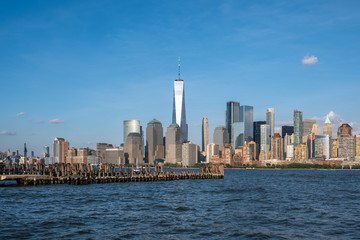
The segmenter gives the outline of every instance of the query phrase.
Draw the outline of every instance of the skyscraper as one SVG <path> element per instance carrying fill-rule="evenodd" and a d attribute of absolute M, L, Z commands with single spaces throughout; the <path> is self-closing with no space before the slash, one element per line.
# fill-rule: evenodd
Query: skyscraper
<path fill-rule="evenodd" d="M 300 144 L 302 144 L 303 140 L 303 127 L 302 112 L 297 110 L 294 110 L 294 142 L 294 146 L 296 146 Z"/>
<path fill-rule="evenodd" d="M 44 146 L 44 157 L 50 157 L 50 150 L 49 146 Z"/>
<path fill-rule="evenodd" d="M 179 60 L 178 68 L 179 68 L 178 74 L 178 78 L 174 82 L 173 103 L 173 112 L 172 121 L 173 125 L 174 123 L 178 124 L 182 131 L 183 141 L 186 142 L 188 141 L 188 126 L 186 122 L 185 100 L 185 95 L 184 80 L 180 79 L 180 57 Z"/>
<path fill-rule="evenodd" d="M 316 135 L 320 135 L 320 129 L 318 124 L 316 122 L 314 125 L 313 123 L 312 129 L 312 133 L 314 133 Z"/>
<path fill-rule="evenodd" d="M 231 102 L 227 102 L 226 115 L 226 129 L 228 130 L 229 136 L 229 142 L 234 149 L 236 148 L 235 145 L 235 139 L 236 137 L 235 132 L 240 132 L 240 122 L 239 124 L 240 116 L 240 104 L 239 102 L 229 101 Z"/>
<path fill-rule="evenodd" d="M 206 163 L 211 163 L 212 161 L 212 156 L 215 155 L 219 155 L 220 151 L 219 145 L 214 143 L 210 143 L 210 145 L 209 143 L 207 147 L 206 158 Z"/>
<path fill-rule="evenodd" d="M 267 124 L 266 123 L 266 121 L 256 121 L 254 122 L 253 123 L 253 135 L 254 141 L 256 144 L 256 159 L 259 159 L 260 148 L 261 142 L 261 125 Z"/>
<path fill-rule="evenodd" d="M 134 164 L 138 163 L 139 164 L 143 164 L 144 152 L 144 148 L 143 141 L 142 137 L 140 133 L 136 133 L 132 132 L 127 136 L 124 146 L 124 153 L 125 163 L 130 164 Z"/>
<path fill-rule="evenodd" d="M 26 143 L 24 143 L 24 156 L 26 159 L 27 155 L 27 150 Z"/>
<path fill-rule="evenodd" d="M 292 126 L 282 126 L 282 137 L 284 138 L 286 134 L 288 135 L 292 135 L 294 132 L 294 127 Z"/>
<path fill-rule="evenodd" d="M 199 146 L 190 142 L 187 142 L 182 144 L 182 158 L 181 165 L 184 167 L 194 166 L 198 161 L 199 151 Z"/>
<path fill-rule="evenodd" d="M 229 134 L 226 128 L 222 126 L 219 126 L 215 128 L 213 136 L 213 143 L 219 145 L 219 147 L 221 150 L 223 146 L 229 144 Z"/>
<path fill-rule="evenodd" d="M 280 135 L 279 133 L 275 133 L 271 138 L 271 159 L 284 160 L 284 146 L 283 139 Z"/>
<path fill-rule="evenodd" d="M 348 135 L 342 135 L 342 136 L 338 138 L 338 156 L 339 158 L 343 158 L 348 161 L 354 161 L 355 156 L 356 154 L 355 141 L 355 137 Z"/>
<path fill-rule="evenodd" d="M 125 120 L 123 123 L 123 142 L 125 143 L 127 136 L 131 133 L 140 133 L 138 134 L 142 135 L 142 130 L 140 125 L 140 121 L 138 120 Z"/>
<path fill-rule="evenodd" d="M 330 147 L 329 136 L 327 135 L 315 135 L 315 157 L 318 158 L 329 159 L 330 157 Z"/>
<path fill-rule="evenodd" d="M 97 143 L 96 146 L 96 152 L 97 160 L 97 164 L 100 164 L 105 162 L 105 158 L 106 152 L 105 154 L 106 149 L 110 149 L 114 147 L 113 146 L 112 144 L 104 143 Z"/>
<path fill-rule="evenodd" d="M 344 136 L 348 136 L 346 135 L 352 136 L 352 127 L 348 124 L 344 123 L 346 124 L 342 124 L 338 129 L 337 134 L 338 137 Z"/>
<path fill-rule="evenodd" d="M 202 151 L 207 152 L 207 146 L 209 143 L 209 133 L 208 118 L 206 117 L 204 117 L 202 121 Z"/>
<path fill-rule="evenodd" d="M 264 124 L 260 126 L 261 132 L 261 142 L 260 149 L 266 153 L 268 153 L 270 149 L 271 140 L 269 136 L 270 136 L 270 129 L 269 125 L 265 124 Z"/>
<path fill-rule="evenodd" d="M 316 125 L 316 120 L 314 119 L 303 119 L 303 137 L 306 137 L 308 134 L 312 132 L 313 126 L 315 123 Z"/>
<path fill-rule="evenodd" d="M 148 161 L 149 164 L 152 165 L 154 164 L 154 160 L 159 159 L 164 159 L 164 154 L 163 133 L 163 128 L 161 122 L 155 119 L 154 119 L 147 124 L 146 133 L 146 141 Z"/>
<path fill-rule="evenodd" d="M 332 125 L 330 120 L 328 116 L 329 115 L 327 115 L 323 128 L 323 135 L 328 135 L 331 139 L 332 135 Z"/>
<path fill-rule="evenodd" d="M 240 115 L 239 119 L 240 125 L 240 131 L 239 133 L 235 133 L 235 148 L 239 146 L 243 146 L 246 140 L 247 143 L 253 140 L 253 107 L 244 105 L 240 107 Z"/>
<path fill-rule="evenodd" d="M 182 147 L 183 141 L 182 130 L 179 126 L 179 125 L 175 123 L 176 124 L 172 123 L 167 129 L 166 132 L 166 144 L 165 142 L 166 148 L 166 155 L 165 153 L 166 162 L 169 163 L 175 164 L 177 163 L 181 164 L 182 158 Z"/>
<path fill-rule="evenodd" d="M 270 137 L 274 135 L 274 108 L 268 108 L 266 112 L 266 124 L 269 125 L 269 129 Z"/>
<path fill-rule="evenodd" d="M 65 138 L 55 138 L 53 144 L 54 164 L 55 163 L 65 163 L 67 152 L 69 146 L 69 142 L 64 139 Z"/>

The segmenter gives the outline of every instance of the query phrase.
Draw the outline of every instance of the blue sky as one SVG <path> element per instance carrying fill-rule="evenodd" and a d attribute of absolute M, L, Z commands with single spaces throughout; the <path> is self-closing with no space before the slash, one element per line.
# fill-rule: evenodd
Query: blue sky
<path fill-rule="evenodd" d="M 210 138 L 215 127 L 224 123 L 226 101 L 238 101 L 243 105 L 254 105 L 254 120 L 264 120 L 266 109 L 272 106 L 275 110 L 275 119 L 279 126 L 292 120 L 294 109 L 302 110 L 305 118 L 317 118 L 319 125 L 330 111 L 334 123 L 340 119 L 352 123 L 356 132 L 360 129 L 360 112 L 357 105 L 360 101 L 360 56 L 360 1 L 142 1 L 88 1 L 0 1 L 0 84 L 1 88 L 0 151 L 22 149 L 25 141 L 29 149 L 41 154 L 43 146 L 52 144 L 54 137 L 65 137 L 73 147 L 95 147 L 96 142 L 107 142 L 118 145 L 122 142 L 122 121 L 129 119 L 139 119 L 144 128 L 149 120 L 156 118 L 163 123 L 164 131 L 171 121 L 173 80 L 177 77 L 177 59 L 181 56 L 181 76 L 185 81 L 187 120 L 189 124 L 189 139 L 197 144 L 201 143 L 201 120 L 205 115 L 209 118 Z M 310 64 L 302 64 L 305 56 L 310 57 Z"/>

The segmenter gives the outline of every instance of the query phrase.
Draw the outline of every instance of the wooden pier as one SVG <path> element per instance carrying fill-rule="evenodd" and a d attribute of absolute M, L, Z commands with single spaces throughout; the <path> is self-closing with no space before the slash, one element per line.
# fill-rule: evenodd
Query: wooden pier
<path fill-rule="evenodd" d="M 49 165 L 39 164 L 0 164 L 0 181 L 11 180 L 16 180 L 18 184 L 28 186 L 51 184 L 66 184 L 81 185 L 99 183 L 125 182 L 165 181 L 187 179 L 220 179 L 224 178 L 224 169 L 223 165 L 212 165 L 204 167 L 200 169 L 192 170 L 178 169 L 178 171 L 170 169 L 166 171 L 162 166 L 155 166 L 152 171 L 149 165 L 141 166 L 139 170 L 135 170 L 134 166 L 126 167 L 122 165 L 108 164 L 101 164 L 100 166 L 96 166 L 88 164 L 71 164 L 60 163 L 58 164 Z"/>

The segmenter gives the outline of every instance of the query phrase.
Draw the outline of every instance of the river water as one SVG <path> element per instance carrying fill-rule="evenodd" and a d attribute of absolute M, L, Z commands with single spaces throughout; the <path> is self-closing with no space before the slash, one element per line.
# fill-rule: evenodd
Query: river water
<path fill-rule="evenodd" d="M 0 187 L 0 239 L 164 239 L 326 239 L 360 239 L 360 171 L 322 170 L 225 170 L 225 180 L 185 180 L 162 182 L 141 182 L 98 184 L 81 186 L 65 185 L 26 187 Z"/>

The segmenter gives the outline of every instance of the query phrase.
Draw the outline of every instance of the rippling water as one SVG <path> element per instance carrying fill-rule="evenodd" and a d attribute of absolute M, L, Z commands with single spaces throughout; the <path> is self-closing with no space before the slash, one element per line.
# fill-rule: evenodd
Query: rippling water
<path fill-rule="evenodd" d="M 252 239 L 360 239 L 360 171 L 255 170 L 225 170 L 225 180 L 186 180 L 163 182 L 148 182 L 96 184 L 83 186 L 60 185 L 29 187 L 0 187 L 0 239 L 16 238 L 47 239 L 59 238 L 66 239 L 239 239 L 247 238 Z"/>

